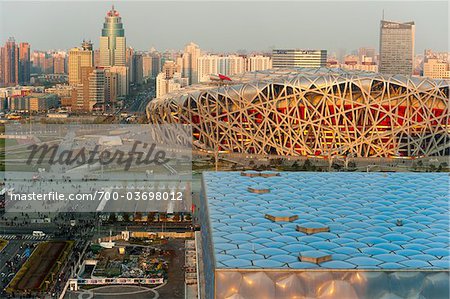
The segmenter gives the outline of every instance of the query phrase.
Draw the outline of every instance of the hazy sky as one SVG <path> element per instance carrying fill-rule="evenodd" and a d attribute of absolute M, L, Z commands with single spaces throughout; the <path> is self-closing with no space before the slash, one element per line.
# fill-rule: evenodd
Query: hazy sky
<path fill-rule="evenodd" d="M 0 41 L 2 45 L 9 36 L 14 36 L 17 41 L 29 41 L 34 49 L 67 49 L 79 45 L 83 39 L 91 39 L 97 49 L 105 14 L 113 3 L 122 16 L 127 40 L 127 45 L 139 50 L 146 50 L 153 46 L 159 50 L 170 49 L 181 49 L 190 41 L 196 42 L 202 49 L 214 51 L 257 50 L 268 50 L 274 47 L 284 47 L 310 49 L 326 49 L 332 52 L 343 47 L 349 51 L 365 45 L 378 49 L 379 37 L 379 24 L 384 8 L 386 20 L 409 21 L 416 21 L 416 53 L 421 53 L 426 47 L 445 52 L 448 48 L 449 7 L 447 2 L 414 1 L 386 2 L 377 1 L 327 2 L 299 1 L 281 2 L 277 1 L 197 2 L 188 1 L 176 2 L 138 1 L 87 1 L 77 2 L 55 1 L 8 1 L 0 0 Z"/>

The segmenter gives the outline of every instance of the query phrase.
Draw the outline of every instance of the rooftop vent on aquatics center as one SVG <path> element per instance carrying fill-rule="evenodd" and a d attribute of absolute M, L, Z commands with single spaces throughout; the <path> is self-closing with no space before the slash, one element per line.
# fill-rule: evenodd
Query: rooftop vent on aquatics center
<path fill-rule="evenodd" d="M 271 213 L 269 213 L 265 214 L 265 218 L 270 220 L 274 222 L 292 222 L 298 219 L 299 218 L 298 215 L 295 215 L 291 213 L 275 212 Z"/>
<path fill-rule="evenodd" d="M 305 234 L 310 235 L 322 232 L 329 232 L 330 230 L 331 229 L 327 226 L 321 224 L 317 224 L 311 223 L 313 224 L 297 225 L 296 230 Z"/>
<path fill-rule="evenodd" d="M 333 258 L 331 254 L 327 254 L 323 252 L 319 251 L 305 251 L 299 255 L 299 260 L 302 262 L 308 262 L 316 264 L 318 264 L 329 261 Z"/>
<path fill-rule="evenodd" d="M 252 193 L 261 194 L 269 193 L 270 191 L 270 189 L 269 188 L 261 187 L 248 187 L 248 191 Z"/>

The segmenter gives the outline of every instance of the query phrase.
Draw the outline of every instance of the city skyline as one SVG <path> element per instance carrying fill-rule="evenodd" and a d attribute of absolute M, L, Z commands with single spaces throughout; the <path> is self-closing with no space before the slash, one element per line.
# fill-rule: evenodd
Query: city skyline
<path fill-rule="evenodd" d="M 448 3 L 443 1 L 429 2 L 399 2 L 389 3 L 376 1 L 359 3 L 355 2 L 320 2 L 316 3 L 303 1 L 283 3 L 283 14 L 277 15 L 272 14 L 280 4 L 271 2 L 233 2 L 229 3 L 217 2 L 106 2 L 93 6 L 91 2 L 19 2 L 1 1 L 0 12 L 2 16 L 0 27 L 2 45 L 10 35 L 30 43 L 33 50 L 68 49 L 78 45 L 80 40 L 92 39 L 95 50 L 99 48 L 100 27 L 105 14 L 113 3 L 122 16 L 127 32 L 128 45 L 139 50 L 148 50 L 153 46 L 158 49 L 181 49 L 192 40 L 204 50 L 209 51 L 237 51 L 244 49 L 251 51 L 269 51 L 274 48 L 319 48 L 329 50 L 330 54 L 343 48 L 348 52 L 363 46 L 373 47 L 379 50 L 379 29 L 383 8 L 386 20 L 391 20 L 405 22 L 412 21 L 416 22 L 416 53 L 420 53 L 429 48 L 440 51 L 448 51 L 447 23 Z M 82 22 L 77 14 L 68 14 L 67 11 L 75 12 L 80 11 L 83 15 Z M 266 22 L 267 18 L 260 17 L 271 13 L 271 22 Z M 299 10 L 311 11 L 307 14 L 298 13 Z M 258 15 L 254 14 L 255 4 L 258 8 Z M 221 16 L 210 12 L 222 11 Z M 20 11 L 21 18 L 14 17 Z M 38 15 L 40 21 L 35 23 Z M 351 15 L 352 19 L 344 17 Z"/>
<path fill-rule="evenodd" d="M 0 247 L 0 298 L 78 298 L 265 299 L 294 298 L 345 299 L 392 298 L 450 299 L 450 226 L 449 217 L 450 135 L 450 87 L 449 0 L 96 0 L 0 0 Z"/>

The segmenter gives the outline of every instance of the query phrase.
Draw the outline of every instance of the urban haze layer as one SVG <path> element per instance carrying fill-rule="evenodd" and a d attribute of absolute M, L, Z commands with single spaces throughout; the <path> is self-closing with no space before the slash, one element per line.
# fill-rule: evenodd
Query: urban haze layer
<path fill-rule="evenodd" d="M 450 53 L 448 47 L 448 2 L 430 2 L 206 2 L 17 2 L 1 1 L 2 22 L 0 61 L 0 166 L 2 172 L 0 198 L 0 298 L 192 298 L 243 299 L 278 298 L 410 298 L 449 299 L 450 244 L 449 201 L 450 110 Z M 149 44 L 161 45 L 161 49 L 143 47 Z"/>

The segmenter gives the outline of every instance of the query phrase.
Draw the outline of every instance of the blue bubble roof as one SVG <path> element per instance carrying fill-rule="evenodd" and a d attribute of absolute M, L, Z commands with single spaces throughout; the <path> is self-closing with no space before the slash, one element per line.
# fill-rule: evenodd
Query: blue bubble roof
<path fill-rule="evenodd" d="M 338 269 L 435 270 L 450 269 L 449 222 L 449 175 L 444 173 L 335 173 L 279 172 L 280 176 L 262 177 L 242 176 L 240 172 L 207 172 L 203 174 L 215 268 L 264 269 L 270 268 L 283 269 Z M 318 264 L 298 260 L 299 255 L 317 257 L 331 254 L 331 260 Z M 307 234 L 296 230 L 297 225 L 312 228 L 328 227 L 329 231 Z M 281 217 L 299 216 L 291 222 L 267 220 L 266 214 Z M 248 188 L 268 188 L 271 192 L 262 194 L 249 192 Z"/>

